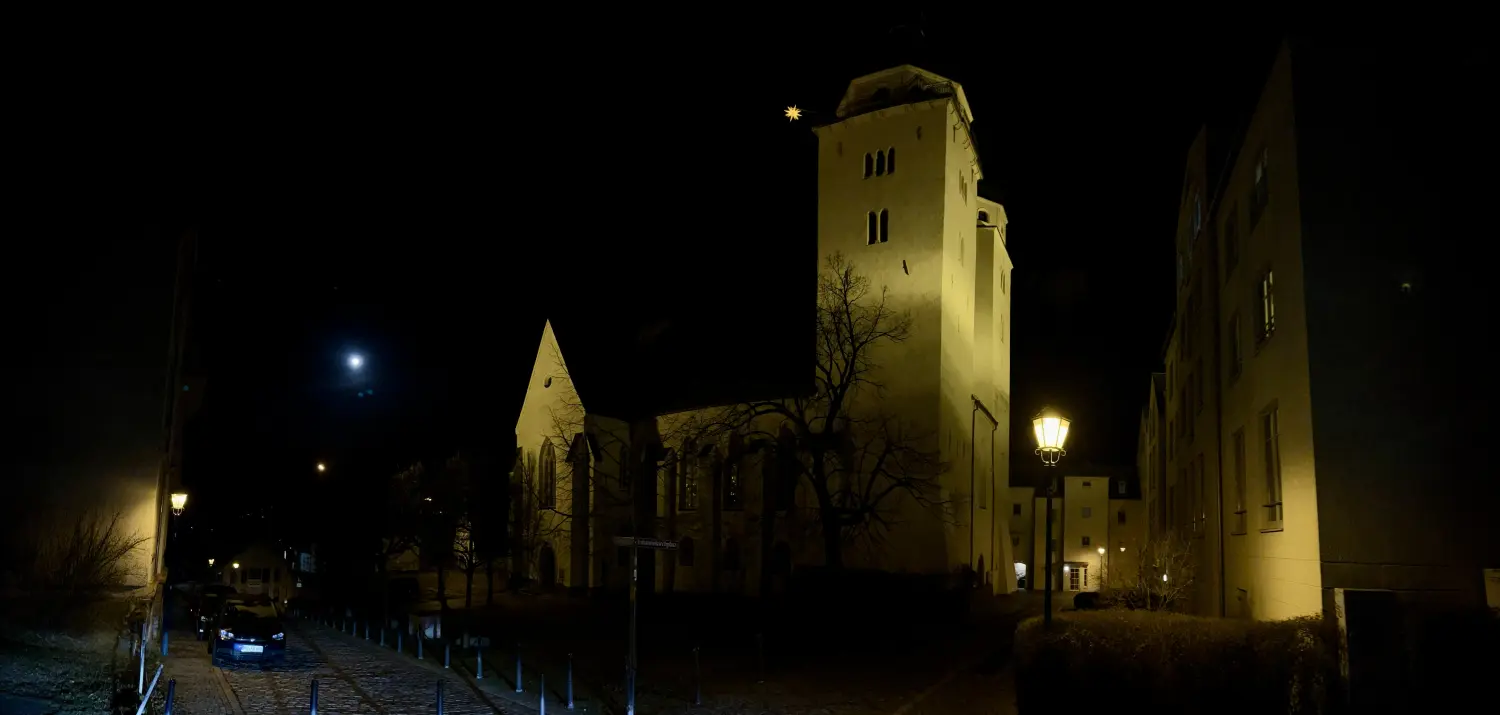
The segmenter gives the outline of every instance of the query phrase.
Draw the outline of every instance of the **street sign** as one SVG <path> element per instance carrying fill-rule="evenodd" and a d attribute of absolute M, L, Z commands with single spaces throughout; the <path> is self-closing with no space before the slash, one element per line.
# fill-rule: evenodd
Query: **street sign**
<path fill-rule="evenodd" d="M 613 537 L 613 541 L 616 546 L 627 547 L 634 546 L 638 548 L 661 550 L 676 550 L 679 542 L 668 540 L 649 538 L 627 537 L 618 537 Z"/>

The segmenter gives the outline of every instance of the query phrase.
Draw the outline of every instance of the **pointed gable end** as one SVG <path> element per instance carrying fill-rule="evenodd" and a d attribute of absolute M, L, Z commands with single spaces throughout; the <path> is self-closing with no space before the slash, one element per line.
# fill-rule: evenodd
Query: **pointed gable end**
<path fill-rule="evenodd" d="M 551 439 L 561 422 L 582 424 L 584 408 L 575 390 L 550 319 L 544 326 L 516 425 L 517 446 L 528 454 L 535 453 L 544 441 Z"/>

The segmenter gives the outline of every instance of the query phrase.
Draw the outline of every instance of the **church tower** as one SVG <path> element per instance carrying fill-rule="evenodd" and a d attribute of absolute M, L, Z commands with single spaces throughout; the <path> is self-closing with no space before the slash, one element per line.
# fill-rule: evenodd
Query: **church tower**
<path fill-rule="evenodd" d="M 980 199 L 976 189 L 982 173 L 971 130 L 974 118 L 960 84 L 908 64 L 857 78 L 847 88 L 832 123 L 818 128 L 818 260 L 839 252 L 878 290 L 885 287 L 890 308 L 911 313 L 913 324 L 908 342 L 887 346 L 876 356 L 886 397 L 878 406 L 869 395 L 865 407 L 898 416 L 905 427 L 927 437 L 947 463 L 942 496 L 952 509 L 945 520 L 913 503 L 903 504 L 898 533 L 888 534 L 887 553 L 868 556 L 870 568 L 930 574 L 953 573 L 966 563 L 977 570 L 996 593 L 1015 590 L 1008 527 L 1009 342 L 1010 262 L 1005 246 L 1005 215 L 1001 205 Z"/>

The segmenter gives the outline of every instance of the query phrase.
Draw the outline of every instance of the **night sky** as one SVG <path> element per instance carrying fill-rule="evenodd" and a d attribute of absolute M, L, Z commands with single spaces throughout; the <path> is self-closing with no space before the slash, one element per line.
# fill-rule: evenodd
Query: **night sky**
<path fill-rule="evenodd" d="M 1014 272 L 1013 443 L 1026 444 L 1029 414 L 1051 402 L 1075 419 L 1069 459 L 1104 465 L 1132 465 L 1139 414 L 1171 314 L 1173 233 L 1185 153 L 1201 122 L 1222 120 L 1251 105 L 1280 38 L 1275 28 L 1139 31 L 1059 30 L 965 12 L 945 16 L 888 15 L 865 21 L 733 22 L 711 33 L 648 18 L 592 16 L 566 24 L 567 32 L 514 27 L 495 38 L 454 38 L 429 51 L 369 38 L 350 47 L 246 64 L 234 138 L 254 168 L 222 167 L 237 208 L 204 226 L 193 368 L 208 377 L 205 405 L 190 435 L 187 478 L 206 506 L 259 494 L 271 499 L 306 484 L 318 459 L 379 474 L 398 463 L 479 442 L 501 444 L 513 425 L 545 317 L 555 317 L 563 334 L 607 364 L 610 341 L 664 321 L 674 327 L 683 374 L 652 376 L 676 391 L 709 390 L 745 355 L 775 354 L 805 328 L 815 260 L 813 122 L 829 121 L 848 79 L 897 64 L 913 63 L 962 83 L 971 104 L 986 178 L 979 193 L 1007 205 Z M 363 382 L 354 382 L 343 362 L 350 350 L 367 356 Z M 808 111 L 807 121 L 790 125 L 780 112 L 793 103 Z M 1033 457 L 1017 448 L 1021 476 Z"/>

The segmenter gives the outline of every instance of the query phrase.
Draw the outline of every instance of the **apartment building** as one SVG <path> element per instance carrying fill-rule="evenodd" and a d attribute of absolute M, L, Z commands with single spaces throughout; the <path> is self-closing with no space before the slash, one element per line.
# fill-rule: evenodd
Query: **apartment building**
<path fill-rule="evenodd" d="M 1485 523 L 1500 496 L 1471 444 L 1483 419 L 1473 379 L 1481 352 L 1461 349 L 1480 322 L 1477 271 L 1461 257 L 1464 236 L 1486 228 L 1460 196 L 1474 189 L 1450 183 L 1445 171 L 1479 125 L 1459 110 L 1465 66 L 1424 67 L 1423 59 L 1397 50 L 1375 57 L 1344 45 L 1291 40 L 1281 47 L 1248 121 L 1232 132 L 1201 131 L 1188 153 L 1176 236 L 1177 308 L 1163 356 L 1164 389 L 1152 391 L 1142 415 L 1139 462 L 1149 468 L 1161 448 L 1162 477 L 1145 479 L 1147 493 L 1165 516 L 1152 529 L 1192 538 L 1199 567 L 1195 611 L 1268 620 L 1333 611 L 1336 589 L 1385 590 L 1406 603 L 1483 604 L 1483 569 L 1500 566 L 1500 541 Z M 1423 112 L 1397 112 L 1389 102 L 1424 107 Z M 1147 436 L 1165 419 L 1160 440 Z"/>
<path fill-rule="evenodd" d="M 1136 572 L 1138 549 L 1147 533 L 1145 505 L 1141 497 L 1140 483 L 1133 476 L 1122 473 L 1118 476 L 1065 476 L 1058 479 L 1058 491 L 1052 502 L 1053 516 L 1052 539 L 1048 542 L 1046 520 L 1047 500 L 1045 491 L 1027 487 L 1011 487 L 1010 542 L 1018 560 L 1015 566 L 1018 585 L 1022 588 L 1041 589 L 1046 560 L 1046 545 L 1050 543 L 1053 551 L 1053 585 L 1057 591 L 1096 591 L 1116 575 L 1128 577 Z"/>

